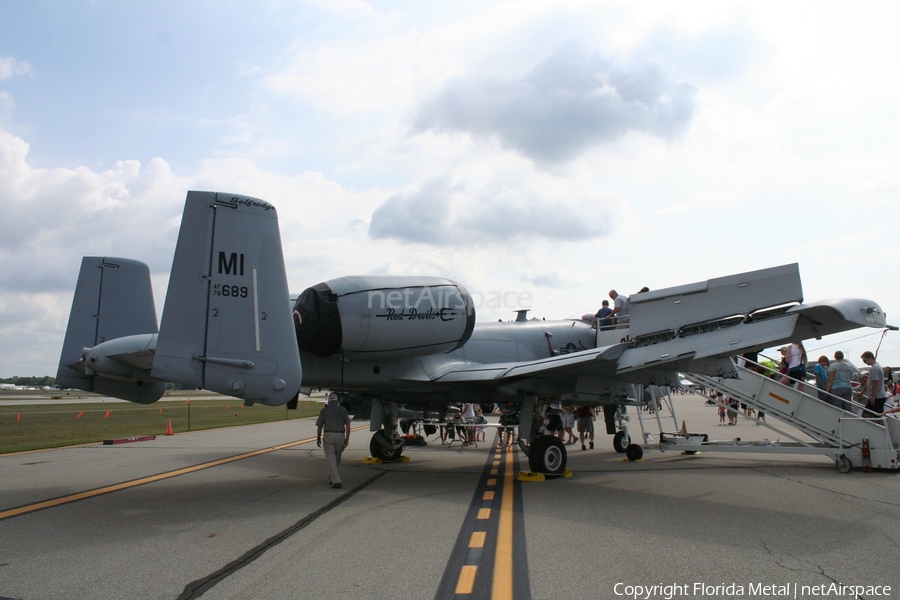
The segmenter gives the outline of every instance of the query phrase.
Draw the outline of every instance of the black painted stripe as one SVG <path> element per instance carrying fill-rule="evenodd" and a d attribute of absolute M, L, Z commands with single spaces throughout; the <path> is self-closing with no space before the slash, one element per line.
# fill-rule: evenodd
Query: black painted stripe
<path fill-rule="evenodd" d="M 530 596 L 522 507 L 521 485 L 514 479 L 518 469 L 518 449 L 499 448 L 494 444 L 461 526 L 434 600 L 527 600 Z"/>

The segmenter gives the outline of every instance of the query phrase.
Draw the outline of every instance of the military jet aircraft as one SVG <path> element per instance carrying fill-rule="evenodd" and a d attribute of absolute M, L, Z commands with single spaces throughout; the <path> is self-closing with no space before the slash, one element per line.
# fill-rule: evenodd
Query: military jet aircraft
<path fill-rule="evenodd" d="M 158 328 L 147 266 L 139 261 L 107 257 L 83 258 L 57 375 L 58 385 L 74 387 L 140 403 L 153 403 L 163 395 L 168 380 L 241 398 L 247 404 L 285 405 L 311 390 L 323 388 L 343 392 L 352 407 L 371 409 L 371 454 L 386 461 L 400 459 L 405 441 L 398 431 L 398 406 L 442 411 L 458 402 L 513 403 L 520 408 L 519 442 L 533 471 L 558 476 L 566 467 L 566 448 L 560 439 L 543 433 L 543 418 L 552 402 L 603 406 L 607 432 L 620 452 L 632 447 L 622 424 L 623 407 L 641 405 L 645 386 L 677 386 L 683 373 L 738 377 L 732 357 L 797 339 L 806 339 L 864 326 L 886 327 L 885 313 L 875 302 L 856 298 L 804 303 L 797 264 L 791 264 L 633 295 L 629 302 L 629 322 L 615 329 L 595 328 L 583 319 L 477 322 L 471 294 L 457 282 L 437 277 L 362 276 L 334 278 L 304 290 L 291 311 L 276 209 L 268 202 L 243 195 L 190 191 L 187 196 L 162 317 Z"/>

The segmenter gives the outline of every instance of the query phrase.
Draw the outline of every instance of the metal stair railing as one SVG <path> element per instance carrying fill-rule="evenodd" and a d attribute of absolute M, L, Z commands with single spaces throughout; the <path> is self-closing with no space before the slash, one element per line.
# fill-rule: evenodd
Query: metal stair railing
<path fill-rule="evenodd" d="M 687 375 L 696 382 L 718 391 L 790 425 L 828 447 L 845 449 L 847 455 L 855 466 L 863 465 L 861 450 L 864 440 L 868 440 L 868 445 L 876 464 L 896 469 L 900 452 L 900 420 L 891 416 L 872 418 L 865 418 L 875 415 L 857 403 L 853 403 L 853 411 L 848 411 L 774 380 L 764 374 L 738 365 L 739 379 L 730 379 L 694 374 Z M 804 383 L 812 389 L 819 392 L 814 386 Z"/>

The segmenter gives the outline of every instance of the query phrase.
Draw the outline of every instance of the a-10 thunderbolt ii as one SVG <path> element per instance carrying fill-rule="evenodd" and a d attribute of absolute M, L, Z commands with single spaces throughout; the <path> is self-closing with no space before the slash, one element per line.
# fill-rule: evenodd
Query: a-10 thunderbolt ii
<path fill-rule="evenodd" d="M 133 260 L 105 257 L 84 257 L 60 361 L 56 383 L 141 403 L 158 401 L 169 381 L 239 397 L 247 404 L 285 405 L 304 393 L 321 388 L 343 392 L 351 406 L 371 414 L 371 454 L 386 461 L 400 459 L 405 439 L 398 432 L 397 406 L 441 412 L 459 402 L 514 403 L 520 408 L 519 442 L 533 471 L 559 475 L 566 466 L 566 448 L 557 437 L 542 434 L 543 418 L 551 401 L 603 406 L 608 433 L 615 433 L 622 407 L 641 404 L 644 386 L 677 386 L 680 372 L 737 377 L 732 357 L 790 341 L 812 338 L 865 326 L 885 327 L 885 314 L 874 301 L 842 298 L 805 304 L 796 263 L 631 296 L 628 328 L 603 331 L 582 320 L 477 322 L 472 297 L 462 285 L 441 277 L 355 276 L 329 280 L 304 290 L 291 310 L 276 209 L 268 202 L 241 195 L 192 191 L 187 196 L 161 321 L 158 328 L 147 265 Z M 628 444 L 627 432 L 619 431 L 613 443 L 622 452 Z"/>

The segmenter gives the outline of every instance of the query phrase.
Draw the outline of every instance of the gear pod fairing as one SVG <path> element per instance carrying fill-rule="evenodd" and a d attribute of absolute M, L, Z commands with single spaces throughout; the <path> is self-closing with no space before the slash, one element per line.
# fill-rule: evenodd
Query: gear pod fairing
<path fill-rule="evenodd" d="M 397 358 L 446 353 L 462 347 L 471 336 L 475 323 L 475 310 L 472 298 L 464 287 L 448 279 L 432 277 L 370 276 L 366 277 L 344 277 L 327 281 L 306 289 L 299 297 L 294 307 L 294 315 L 298 344 L 301 349 L 322 357 L 338 354 L 371 358 Z"/>

